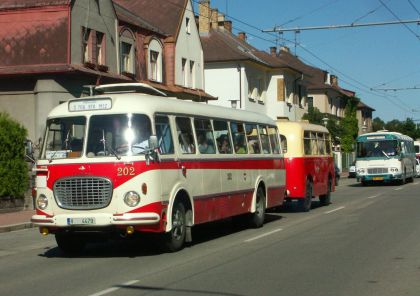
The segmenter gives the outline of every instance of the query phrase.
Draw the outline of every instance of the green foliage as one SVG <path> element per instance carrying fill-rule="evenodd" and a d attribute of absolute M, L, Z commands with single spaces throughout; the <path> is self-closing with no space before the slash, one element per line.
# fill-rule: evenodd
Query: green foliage
<path fill-rule="evenodd" d="M 320 112 L 318 108 L 314 107 L 310 107 L 312 108 L 309 108 L 308 113 L 305 113 L 302 118 L 302 119 L 307 120 L 311 123 L 316 124 L 323 124 L 322 120 L 325 116 L 324 114 Z"/>
<path fill-rule="evenodd" d="M 420 130 L 418 126 L 416 124 L 411 118 L 408 118 L 404 121 L 400 121 L 396 119 L 390 121 L 385 124 L 384 125 L 385 129 L 390 131 L 397 132 L 407 135 L 414 139 L 420 138 Z"/>
<path fill-rule="evenodd" d="M 23 197 L 24 193 L 27 188 L 28 176 L 28 169 L 25 160 L 25 150 L 24 143 L 27 133 L 26 129 L 17 122 L 10 118 L 8 114 L 4 113 L 0 113 L 0 193 L 0 197 L 9 197 L 18 198 Z"/>
<path fill-rule="evenodd" d="M 353 97 L 347 97 L 347 103 L 345 109 L 345 115 L 341 122 L 342 127 L 343 131 L 341 139 L 341 148 L 343 152 L 351 152 L 354 150 L 354 146 L 355 140 L 358 134 L 358 123 L 356 115 L 357 109 L 357 105 L 360 101 L 360 99 Z"/>
<path fill-rule="evenodd" d="M 375 131 L 381 130 L 385 129 L 385 122 L 378 117 L 377 117 L 372 120 L 372 130 Z"/>

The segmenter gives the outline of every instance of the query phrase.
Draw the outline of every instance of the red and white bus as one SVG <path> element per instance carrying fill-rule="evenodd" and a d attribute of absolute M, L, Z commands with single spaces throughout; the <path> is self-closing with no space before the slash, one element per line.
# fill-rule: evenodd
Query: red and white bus
<path fill-rule="evenodd" d="M 300 210 L 306 212 L 310 210 L 313 196 L 319 196 L 321 205 L 329 205 L 331 198 L 331 194 L 335 189 L 335 179 L 334 160 L 332 155 L 330 135 L 327 129 L 323 126 L 308 123 L 307 121 L 292 122 L 286 121 L 277 121 L 285 159 L 286 176 L 287 200 L 297 200 Z"/>
<path fill-rule="evenodd" d="M 174 251 L 181 249 L 186 241 L 191 241 L 191 227 L 198 224 L 244 214 L 253 227 L 261 227 L 264 221 L 265 209 L 281 205 L 285 197 L 285 170 L 276 123 L 268 117 L 260 114 L 191 102 L 165 97 L 158 91 L 146 85 L 136 84 L 121 84 L 95 87 L 99 95 L 71 100 L 56 107 L 48 115 L 42 150 L 36 164 L 36 214 L 32 218 L 32 222 L 39 227 L 42 234 L 55 234 L 58 246 L 65 252 L 80 252 L 94 233 L 120 232 L 126 234 L 141 232 L 161 233 L 167 250 Z"/>

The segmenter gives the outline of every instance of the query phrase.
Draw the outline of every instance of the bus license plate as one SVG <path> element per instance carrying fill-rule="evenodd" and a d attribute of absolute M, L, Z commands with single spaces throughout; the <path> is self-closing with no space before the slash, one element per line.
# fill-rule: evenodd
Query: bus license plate
<path fill-rule="evenodd" d="M 70 225 L 92 225 L 96 224 L 95 218 L 91 217 L 86 217 L 82 218 L 67 218 L 67 224 Z"/>
<path fill-rule="evenodd" d="M 373 180 L 376 181 L 383 181 L 384 179 L 384 177 L 373 177 Z"/>

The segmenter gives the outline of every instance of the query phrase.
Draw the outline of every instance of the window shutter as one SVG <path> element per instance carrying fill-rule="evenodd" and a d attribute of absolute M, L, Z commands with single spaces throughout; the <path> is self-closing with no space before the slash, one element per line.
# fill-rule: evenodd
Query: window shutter
<path fill-rule="evenodd" d="M 278 80 L 277 78 L 277 100 L 280 101 L 285 101 L 285 93 L 284 80 L 283 78 L 279 78 Z"/>

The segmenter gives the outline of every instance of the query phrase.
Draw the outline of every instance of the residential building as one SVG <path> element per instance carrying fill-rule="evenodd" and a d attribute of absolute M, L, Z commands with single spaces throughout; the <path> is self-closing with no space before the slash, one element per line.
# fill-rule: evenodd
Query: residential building
<path fill-rule="evenodd" d="M 27 128 L 29 138 L 34 141 L 42 137 L 46 116 L 51 109 L 60 103 L 89 93 L 87 85 L 124 82 L 148 82 L 170 95 L 174 95 L 181 99 L 204 101 L 216 99 L 204 92 L 204 72 L 203 52 L 194 17 L 191 0 L 118 1 L 106 0 L 47 0 L 43 1 L 29 0 L 2 0 L 0 4 L 0 20 L 2 24 L 0 28 L 0 112 L 5 111 Z"/>
<path fill-rule="evenodd" d="M 364 133 L 371 132 L 373 131 L 372 122 L 373 118 L 372 117 L 372 113 L 376 110 L 367 105 L 362 102 L 359 102 L 357 106 L 357 112 L 356 116 L 358 121 L 359 132 L 358 133 L 359 135 Z"/>
<path fill-rule="evenodd" d="M 283 59 L 278 55 L 275 48 L 269 53 L 259 50 L 248 43 L 246 33 L 239 33 L 236 37 L 232 32 L 232 22 L 225 19 L 223 14 L 219 13 L 217 9 L 211 9 L 209 0 L 204 0 L 199 2 L 199 30 L 204 51 L 206 84 L 205 91 L 219 99 L 210 103 L 228 107 L 233 107 L 267 114 L 274 119 L 281 118 L 287 118 L 291 120 L 298 120 L 307 112 L 306 103 L 306 87 L 303 74 L 296 61 Z"/>

